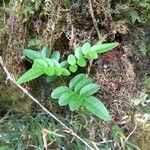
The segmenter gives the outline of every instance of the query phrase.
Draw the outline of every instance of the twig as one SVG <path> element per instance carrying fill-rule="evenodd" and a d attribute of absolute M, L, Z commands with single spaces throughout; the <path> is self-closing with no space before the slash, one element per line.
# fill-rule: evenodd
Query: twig
<path fill-rule="evenodd" d="M 134 133 L 137 128 L 137 120 L 135 123 L 135 127 L 134 128 L 131 132 L 126 138 L 125 140 L 127 141 L 132 134 Z"/>
<path fill-rule="evenodd" d="M 48 130 L 44 128 L 42 130 L 43 132 L 51 134 L 51 135 L 61 137 L 65 137 L 63 135 L 56 133 L 56 131 L 53 132 Z"/>
<path fill-rule="evenodd" d="M 100 150 L 99 149 L 94 141 L 92 141 L 92 143 L 94 146 L 96 150 Z"/>
<path fill-rule="evenodd" d="M 2 0 L 3 5 L 4 9 L 4 24 L 6 21 L 6 15 L 5 10 L 6 12 L 6 5 L 4 0 Z"/>
<path fill-rule="evenodd" d="M 10 112 L 9 110 L 1 120 L 0 118 L 0 124 L 6 119 L 7 119 Z"/>
<path fill-rule="evenodd" d="M 92 1 L 90 0 L 89 1 L 90 13 L 91 15 L 94 26 L 94 27 L 96 31 L 100 42 L 102 42 L 101 39 L 102 41 L 101 37 L 98 27 L 96 19 L 95 19 L 93 10 L 92 5 Z M 89 64 L 87 72 L 89 73 L 87 73 L 89 76 L 93 62 L 93 60 L 91 60 Z"/>
<path fill-rule="evenodd" d="M 96 19 L 95 19 L 93 10 L 92 6 L 92 2 L 93 1 L 89 0 L 90 12 L 93 22 L 95 28 L 100 42 L 101 42 L 101 37 L 98 27 Z"/>
<path fill-rule="evenodd" d="M 0 63 L 5 72 L 7 76 L 7 80 L 9 80 L 13 83 L 20 89 L 29 97 L 30 97 L 32 101 L 36 103 L 41 109 L 54 119 L 58 122 L 65 128 L 69 131 L 69 133 L 76 137 L 76 138 L 86 145 L 90 150 L 94 150 L 90 145 L 79 136 L 71 129 L 61 121 L 54 115 L 45 108 L 41 103 L 28 92 L 25 88 L 20 85 L 17 84 L 15 80 L 9 72 L 4 64 L 2 57 L 0 55 Z"/>
<path fill-rule="evenodd" d="M 43 128 L 42 130 L 42 135 L 44 146 L 45 150 L 48 150 L 47 145 L 47 139 L 46 138 L 47 134 Z"/>

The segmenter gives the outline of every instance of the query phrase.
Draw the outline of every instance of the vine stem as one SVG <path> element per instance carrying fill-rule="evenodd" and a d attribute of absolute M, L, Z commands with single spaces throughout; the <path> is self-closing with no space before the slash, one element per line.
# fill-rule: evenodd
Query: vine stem
<path fill-rule="evenodd" d="M 60 120 L 53 114 L 47 109 L 34 97 L 23 87 L 20 85 L 18 85 L 13 77 L 9 72 L 6 67 L 1 56 L 0 57 L 0 63 L 5 72 L 7 76 L 6 80 L 9 80 L 13 83 L 20 89 L 29 97 L 30 97 L 30 99 L 34 102 L 46 113 L 58 122 L 65 128 L 69 131 L 71 135 L 75 137 L 79 140 L 84 144 L 91 150 L 94 150 L 90 145 L 79 136 L 71 129 Z"/>

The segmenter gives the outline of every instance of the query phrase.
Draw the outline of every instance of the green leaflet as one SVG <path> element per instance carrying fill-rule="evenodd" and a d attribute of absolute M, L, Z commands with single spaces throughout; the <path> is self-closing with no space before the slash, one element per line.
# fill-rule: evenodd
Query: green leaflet
<path fill-rule="evenodd" d="M 61 68 L 61 67 L 58 61 L 54 59 L 50 59 L 53 61 L 55 67 L 60 68 Z"/>
<path fill-rule="evenodd" d="M 38 59 L 42 58 L 41 57 L 41 53 L 30 49 L 24 49 L 23 54 L 24 55 L 29 58 L 33 60 Z"/>
<path fill-rule="evenodd" d="M 93 82 L 89 79 L 87 78 L 85 78 L 83 79 L 75 85 L 74 91 L 77 92 L 78 91 L 87 85 Z"/>
<path fill-rule="evenodd" d="M 75 50 L 75 57 L 78 59 L 83 56 L 82 50 L 81 47 L 76 47 Z"/>
<path fill-rule="evenodd" d="M 89 96 L 97 92 L 100 88 L 100 86 L 96 84 L 92 84 L 94 83 L 90 84 L 89 84 L 83 87 L 80 91 L 80 95 L 85 96 L 83 97 Z"/>
<path fill-rule="evenodd" d="M 69 66 L 68 62 L 66 61 L 62 61 L 60 64 L 61 67 L 66 68 Z"/>
<path fill-rule="evenodd" d="M 78 67 L 76 64 L 75 65 L 71 65 L 69 68 L 70 71 L 74 73 L 77 71 Z"/>
<path fill-rule="evenodd" d="M 107 110 L 103 103 L 98 99 L 92 96 L 85 98 L 85 101 L 83 103 L 84 106 L 91 112 L 100 118 L 106 121 L 110 121 L 111 119 L 111 118 L 108 111 Z"/>
<path fill-rule="evenodd" d="M 46 58 L 50 57 L 51 52 L 49 48 L 47 47 L 49 46 L 45 46 L 41 51 L 41 56 L 42 58 Z"/>
<path fill-rule="evenodd" d="M 48 75 L 49 76 L 53 76 L 55 72 L 55 68 L 50 66 L 49 67 L 45 67 L 44 69 L 44 73 Z"/>
<path fill-rule="evenodd" d="M 72 91 L 73 90 L 77 83 L 81 81 L 85 76 L 86 78 L 86 75 L 84 74 L 79 74 L 73 78 L 69 83 L 69 87 Z"/>
<path fill-rule="evenodd" d="M 71 111 L 77 110 L 82 104 L 84 99 L 79 95 L 75 93 L 70 99 L 69 103 L 69 107 Z"/>
<path fill-rule="evenodd" d="M 70 89 L 66 86 L 61 86 L 59 87 L 52 91 L 54 92 L 51 93 L 51 97 L 55 99 L 59 99 L 61 95 L 69 91 Z"/>
<path fill-rule="evenodd" d="M 85 67 L 86 65 L 86 61 L 84 57 L 80 57 L 77 61 L 77 64 L 81 67 Z"/>
<path fill-rule="evenodd" d="M 98 56 L 97 52 L 88 52 L 85 56 L 85 58 L 90 59 L 97 59 L 98 57 Z"/>
<path fill-rule="evenodd" d="M 69 102 L 69 101 L 74 94 L 74 92 L 70 91 L 68 91 L 64 93 L 60 96 L 59 100 L 59 104 L 60 106 L 64 106 L 68 104 Z"/>
<path fill-rule="evenodd" d="M 68 63 L 71 65 L 75 65 L 76 63 L 76 59 L 74 55 L 70 54 L 67 59 Z"/>
<path fill-rule="evenodd" d="M 62 75 L 67 76 L 71 75 L 70 74 L 70 73 L 66 68 L 62 68 Z"/>
<path fill-rule="evenodd" d="M 90 58 L 91 56 L 91 59 L 97 59 L 98 58 L 98 54 L 95 52 L 89 52 L 88 54 Z"/>
<path fill-rule="evenodd" d="M 41 59 L 35 59 L 34 61 L 34 65 L 39 68 L 42 69 L 49 66 L 48 65 L 48 64 L 45 60 Z"/>
<path fill-rule="evenodd" d="M 55 64 L 54 63 L 52 59 L 47 58 L 43 59 L 48 63 L 49 66 L 54 67 Z"/>
<path fill-rule="evenodd" d="M 93 51 L 99 53 L 103 53 L 108 51 L 112 49 L 117 47 L 119 44 L 120 43 L 111 43 L 101 44 L 99 43 L 95 45 L 90 48 L 90 51 Z"/>
<path fill-rule="evenodd" d="M 32 68 L 26 72 L 17 80 L 17 84 L 21 84 L 34 79 L 42 75 L 43 73 L 44 75 L 44 71 L 38 68 L 34 67 Z"/>
<path fill-rule="evenodd" d="M 61 75 L 63 71 L 62 72 L 62 68 L 55 68 L 55 75 L 60 76 Z"/>
<path fill-rule="evenodd" d="M 51 56 L 51 58 L 56 60 L 59 61 L 60 59 L 60 52 L 59 51 L 55 51 Z"/>
<path fill-rule="evenodd" d="M 82 52 L 84 55 L 88 53 L 91 47 L 91 44 L 87 42 L 84 44 L 83 44 L 82 48 Z"/>

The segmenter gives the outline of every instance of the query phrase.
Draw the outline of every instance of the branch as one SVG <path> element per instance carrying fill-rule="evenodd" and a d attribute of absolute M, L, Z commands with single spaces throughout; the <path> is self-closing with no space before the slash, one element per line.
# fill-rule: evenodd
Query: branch
<path fill-rule="evenodd" d="M 101 42 L 101 37 L 98 27 L 96 19 L 95 19 L 93 10 L 92 6 L 92 2 L 93 1 L 89 0 L 90 12 L 93 22 L 95 28 L 100 42 Z"/>
<path fill-rule="evenodd" d="M 0 63 L 5 72 L 7 76 L 7 80 L 9 80 L 13 83 L 20 89 L 29 97 L 30 97 L 30 99 L 34 102 L 46 113 L 58 122 L 66 129 L 71 133 L 69 134 L 71 134 L 87 146 L 90 150 L 94 150 L 90 145 L 79 136 L 71 129 L 61 121 L 54 115 L 45 108 L 41 103 L 28 92 L 25 88 L 20 85 L 18 85 L 13 77 L 9 72 L 4 64 L 2 57 L 0 55 Z"/>

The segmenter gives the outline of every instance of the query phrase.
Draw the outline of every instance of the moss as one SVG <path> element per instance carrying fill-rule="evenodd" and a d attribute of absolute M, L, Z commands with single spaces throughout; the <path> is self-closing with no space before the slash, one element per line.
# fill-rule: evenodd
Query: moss
<path fill-rule="evenodd" d="M 4 70 L 0 70 L 0 106 L 1 110 L 0 108 L 0 113 L 4 114 L 10 111 L 21 112 L 30 112 L 31 104 L 30 100 L 24 95 L 23 97 L 23 93 L 14 85 L 9 83 L 7 85 L 5 82 L 6 78 L 2 71 Z"/>

